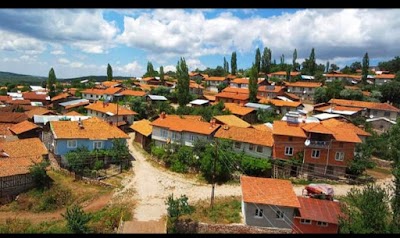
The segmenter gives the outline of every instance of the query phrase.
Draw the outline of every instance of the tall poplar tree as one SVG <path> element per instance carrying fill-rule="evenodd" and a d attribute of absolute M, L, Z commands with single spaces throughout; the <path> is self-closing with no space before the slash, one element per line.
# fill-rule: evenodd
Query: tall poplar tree
<path fill-rule="evenodd" d="M 257 68 L 257 71 L 260 72 L 261 66 L 261 53 L 259 48 L 257 48 L 255 58 L 255 64 Z"/>
<path fill-rule="evenodd" d="M 232 75 L 236 75 L 237 69 L 237 57 L 236 52 L 233 52 L 231 58 L 231 73 Z"/>
<path fill-rule="evenodd" d="M 365 85 L 367 83 L 367 79 L 369 67 L 369 59 L 368 52 L 366 52 L 363 58 L 362 65 L 362 81 Z"/>
<path fill-rule="evenodd" d="M 50 97 L 54 97 L 56 94 L 55 89 L 56 81 L 57 81 L 54 69 L 52 67 L 49 72 L 47 83 L 48 90 L 48 94 Z"/>
<path fill-rule="evenodd" d="M 258 84 L 257 86 L 258 78 L 258 70 L 257 65 L 253 64 L 252 68 L 250 69 L 249 86 L 249 101 L 252 102 L 257 102 L 257 98 Z"/>
<path fill-rule="evenodd" d="M 107 67 L 107 80 L 110 81 L 113 79 L 113 73 L 112 68 L 110 64 L 108 64 Z"/>
<path fill-rule="evenodd" d="M 186 62 L 184 58 L 182 58 L 178 61 L 176 69 L 176 73 L 177 79 L 178 80 L 176 88 L 177 92 L 178 103 L 180 106 L 184 106 L 188 103 L 190 102 L 190 98 L 189 87 L 190 83 L 188 69 Z"/>

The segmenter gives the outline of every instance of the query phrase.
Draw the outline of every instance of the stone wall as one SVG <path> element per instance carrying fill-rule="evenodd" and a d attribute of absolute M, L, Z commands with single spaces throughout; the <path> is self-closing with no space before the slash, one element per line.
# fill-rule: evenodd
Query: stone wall
<path fill-rule="evenodd" d="M 291 234 L 293 230 L 289 229 L 268 228 L 249 226 L 242 224 L 210 224 L 190 221 L 186 220 L 187 221 L 179 221 L 176 226 L 177 232 L 180 233 L 200 233 L 205 234 L 209 233 L 218 234 Z"/>

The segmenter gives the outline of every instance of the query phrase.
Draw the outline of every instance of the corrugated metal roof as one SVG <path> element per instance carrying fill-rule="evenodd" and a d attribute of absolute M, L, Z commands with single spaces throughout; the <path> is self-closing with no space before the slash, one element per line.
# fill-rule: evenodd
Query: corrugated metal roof
<path fill-rule="evenodd" d="M 58 104 L 64 107 L 67 106 L 76 104 L 85 102 L 89 103 L 89 100 L 85 99 L 77 99 L 79 100 L 74 100 L 66 102 L 60 103 Z"/>
<path fill-rule="evenodd" d="M 155 95 L 148 95 L 148 97 L 152 100 L 156 100 L 167 101 L 168 100 L 165 96 Z"/>

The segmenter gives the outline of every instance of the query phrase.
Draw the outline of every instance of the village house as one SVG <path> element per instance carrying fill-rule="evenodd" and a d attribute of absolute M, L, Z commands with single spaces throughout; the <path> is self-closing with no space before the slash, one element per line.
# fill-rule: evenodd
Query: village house
<path fill-rule="evenodd" d="M 0 123 L 12 123 L 14 124 L 19 123 L 28 119 L 28 117 L 25 113 L 21 112 L 14 112 L 2 111 L 0 114 Z"/>
<path fill-rule="evenodd" d="M 214 118 L 217 124 L 223 125 L 234 126 L 238 127 L 247 128 L 251 127 L 251 125 L 245 121 L 234 115 L 220 115 L 218 116 L 214 116 Z"/>
<path fill-rule="evenodd" d="M 316 104 L 313 109 L 314 113 L 324 113 L 335 114 L 349 117 L 353 117 L 361 116 L 364 110 L 363 108 L 351 107 L 342 106 L 326 103 L 319 103 L 321 104 Z"/>
<path fill-rule="evenodd" d="M 299 195 L 298 199 L 300 206 L 296 212 L 293 222 L 293 233 L 298 234 L 337 234 L 339 231 L 339 216 L 342 214 L 339 202 L 335 201 L 325 200 L 307 197 L 300 197 Z"/>
<path fill-rule="evenodd" d="M 248 102 L 249 102 L 249 90 L 245 88 L 234 88 L 228 87 L 224 89 L 219 93 L 215 95 L 216 101 L 216 102 L 220 102 L 221 101 L 225 103 L 234 103 L 238 104 L 242 106 Z"/>
<path fill-rule="evenodd" d="M 102 101 L 98 101 L 96 102 L 91 104 L 87 106 L 85 106 L 85 109 L 87 109 L 87 115 L 90 116 L 97 117 L 103 120 L 118 126 L 129 125 L 131 125 L 134 120 L 134 115 L 137 115 L 137 113 L 124 107 L 114 103 L 110 103 Z"/>
<path fill-rule="evenodd" d="M 123 98 L 132 97 L 136 97 L 145 98 L 147 94 L 146 92 L 139 90 L 133 90 L 127 89 L 122 91 L 121 90 L 120 94 Z"/>
<path fill-rule="evenodd" d="M 59 103 L 60 109 L 63 114 L 70 112 L 74 110 L 79 110 L 77 109 L 82 108 L 85 106 L 90 104 L 89 100 L 87 99 L 77 99 L 79 100 L 74 100 L 61 103 Z"/>
<path fill-rule="evenodd" d="M 0 140 L 0 205 L 2 201 L 6 202 L 12 200 L 17 195 L 35 186 L 34 182 L 29 171 L 29 168 L 36 163 L 40 162 L 47 157 L 48 152 L 46 148 L 39 138 L 29 138 L 31 139 L 26 139 L 2 142 Z"/>
<path fill-rule="evenodd" d="M 249 88 L 249 78 L 236 78 L 232 80 L 231 79 L 229 86 L 232 88 Z M 257 81 L 257 85 L 259 86 L 268 84 L 266 83 L 268 82 L 264 79 L 259 78 Z"/>
<path fill-rule="evenodd" d="M 210 105 L 209 101 L 208 100 L 200 99 L 196 99 L 194 100 L 189 102 L 189 105 L 192 107 L 205 107 Z"/>
<path fill-rule="evenodd" d="M 316 82 L 300 81 L 296 81 L 298 82 L 285 82 L 285 85 L 287 89 L 287 92 L 292 93 L 299 97 L 303 101 L 312 102 L 314 101 L 314 97 L 315 89 L 322 86 L 322 83 Z"/>
<path fill-rule="evenodd" d="M 190 80 L 189 87 L 189 92 L 198 96 L 202 96 L 203 94 L 204 87 L 201 85 L 192 80 Z"/>
<path fill-rule="evenodd" d="M 76 121 L 50 121 L 50 132 L 46 146 L 57 156 L 61 157 L 61 164 L 66 165 L 67 163 L 65 158 L 65 154 L 80 147 L 85 147 L 90 151 L 97 149 L 111 149 L 113 145 L 113 139 L 119 139 L 124 141 L 130 137 L 117 127 L 110 124 L 95 117 L 89 119 Z"/>
<path fill-rule="evenodd" d="M 274 159 L 283 160 L 296 159 L 301 165 L 301 172 L 299 166 L 280 167 L 279 171 L 283 172 L 286 176 L 296 176 L 300 174 L 330 177 L 336 177 L 343 176 L 350 161 L 354 159 L 355 148 L 356 144 L 363 142 L 370 134 L 350 123 L 335 118 L 317 122 L 304 123 L 288 116 L 288 121 L 274 121 L 273 126 L 273 134 L 274 142 L 273 155 Z"/>
<path fill-rule="evenodd" d="M 122 82 L 124 81 L 120 80 L 112 80 L 110 81 L 105 81 L 101 82 L 101 85 L 105 87 L 106 88 L 120 87 L 122 86 Z"/>
<path fill-rule="evenodd" d="M 395 79 L 396 75 L 394 74 L 378 74 L 374 75 L 368 75 L 371 76 L 369 80 L 371 80 L 374 84 L 379 86 L 392 81 Z"/>
<path fill-rule="evenodd" d="M 24 100 L 28 100 L 32 102 L 38 102 L 42 103 L 42 105 L 46 106 L 51 103 L 50 99 L 50 95 L 49 97 L 46 92 L 41 92 L 35 91 L 37 92 L 24 92 L 23 91 L 22 96 Z"/>
<path fill-rule="evenodd" d="M 270 78 L 274 77 L 279 79 L 282 80 L 286 80 L 287 78 L 287 72 L 285 71 L 279 71 L 275 72 L 268 74 L 269 79 Z M 301 72 L 291 71 L 290 74 L 290 78 L 293 78 L 298 76 L 301 75 Z"/>
<path fill-rule="evenodd" d="M 210 76 L 212 77 L 205 78 L 204 81 L 206 85 L 206 90 L 214 92 L 218 92 L 218 86 L 224 83 L 228 85 L 229 84 L 229 80 L 225 77 L 218 77 Z"/>
<path fill-rule="evenodd" d="M 149 146 L 151 142 L 152 126 L 150 121 L 145 119 L 142 119 L 142 120 L 134 122 L 130 127 L 135 133 L 134 141 L 140 144 L 143 149 L 148 149 Z"/>
<path fill-rule="evenodd" d="M 269 85 L 262 85 L 264 86 L 259 86 L 258 89 L 257 96 L 260 97 L 271 99 L 273 99 L 280 95 L 283 95 L 284 91 L 283 92 L 284 87 L 283 86 Z"/>
<path fill-rule="evenodd" d="M 211 141 L 213 138 L 215 133 L 220 126 L 213 121 L 209 123 L 207 122 L 201 121 L 201 116 L 188 116 L 168 115 L 164 113 L 161 113 L 160 117 L 151 123 L 152 127 L 152 139 L 155 143 L 156 146 L 163 146 L 168 143 L 172 143 L 189 146 L 193 147 L 193 144 L 196 140 L 201 139 Z"/>
<path fill-rule="evenodd" d="M 370 118 L 366 119 L 366 123 L 367 122 L 371 125 L 372 129 L 380 135 L 381 134 L 389 131 L 392 126 L 396 124 L 396 121 L 394 121 L 384 117 L 377 117 L 375 118 Z"/>
<path fill-rule="evenodd" d="M 29 121 L 26 120 L 19 123 L 15 124 L 14 124 L 10 127 L 9 128 L 13 135 L 17 136 L 18 139 L 35 138 L 40 138 L 41 128 L 39 127 L 35 124 Z"/>
<path fill-rule="evenodd" d="M 118 87 L 109 87 L 111 88 L 103 89 L 86 89 L 81 92 L 82 94 L 82 98 L 85 99 L 90 100 L 88 101 L 92 102 L 100 100 L 104 100 L 113 101 L 116 95 L 117 94 L 122 91 L 122 88 Z"/>
<path fill-rule="evenodd" d="M 253 108 L 241 106 L 235 103 L 224 103 L 225 109 L 223 110 L 228 110 L 234 115 L 247 122 L 251 124 L 255 122 L 256 122 L 257 118 L 256 114 L 256 110 Z"/>
<path fill-rule="evenodd" d="M 253 128 L 248 128 L 233 126 L 224 125 L 216 132 L 215 137 L 217 138 L 224 139 L 228 139 L 233 141 L 233 151 L 239 153 L 243 152 L 248 155 L 253 157 L 258 158 L 270 159 L 272 155 L 273 139 L 271 131 L 263 131 L 257 130 Z"/>
<path fill-rule="evenodd" d="M 194 72 L 190 72 L 189 75 L 190 80 L 196 81 L 197 82 L 201 82 L 205 80 L 205 79 L 209 77 L 208 76 L 207 74 L 203 74 Z"/>
<path fill-rule="evenodd" d="M 160 81 L 159 77 L 144 77 L 139 80 L 141 85 L 161 85 L 161 81 Z"/>
<path fill-rule="evenodd" d="M 336 80 L 346 83 L 356 84 L 361 81 L 361 76 L 360 74 L 356 75 L 345 74 L 339 73 L 328 73 L 323 75 L 325 78 L 325 82 L 332 82 Z"/>
<path fill-rule="evenodd" d="M 295 111 L 302 110 L 304 107 L 302 103 L 300 102 L 287 101 L 276 99 L 272 99 L 262 98 L 259 102 L 259 103 L 273 105 L 277 110 L 276 112 L 283 115 L 290 111 Z"/>
<path fill-rule="evenodd" d="M 363 115 L 370 118 L 383 117 L 384 117 L 393 121 L 396 121 L 400 110 L 394 106 L 388 103 L 379 103 L 375 102 L 357 101 L 353 100 L 337 99 L 331 99 L 328 103 L 335 106 L 340 106 L 356 108 L 361 109 L 366 109 L 365 111 L 361 113 Z"/>
<path fill-rule="evenodd" d="M 242 192 L 242 212 L 244 219 L 246 225 L 264 227 L 283 228 L 292 229 L 293 219 L 296 209 L 300 208 L 300 204 L 293 189 L 292 183 L 288 180 L 244 176 L 240 176 L 240 180 Z"/>
<path fill-rule="evenodd" d="M 51 104 L 49 106 L 54 109 L 58 109 L 59 107 L 59 103 L 60 103 L 73 100 L 76 97 L 71 96 L 69 93 L 63 92 L 51 98 Z"/>
<path fill-rule="evenodd" d="M 32 121 L 35 114 L 36 115 L 56 115 L 56 113 L 45 108 L 41 107 L 35 107 L 32 109 L 24 112 L 28 117 L 29 120 Z"/>

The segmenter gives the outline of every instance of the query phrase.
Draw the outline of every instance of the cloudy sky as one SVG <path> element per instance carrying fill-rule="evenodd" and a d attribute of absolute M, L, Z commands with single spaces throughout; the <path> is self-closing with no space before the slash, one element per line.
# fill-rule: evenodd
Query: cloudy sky
<path fill-rule="evenodd" d="M 325 64 L 327 60 L 342 67 L 357 60 L 361 61 L 363 55 L 368 52 L 370 59 L 370 66 L 400 55 L 400 9 L 150 9 L 0 9 L 0 71 L 4 71 L 42 76 L 47 76 L 52 66 L 58 78 L 77 77 L 91 75 L 106 75 L 107 62 L 112 66 L 115 76 L 141 76 L 145 71 L 148 60 L 158 69 L 163 64 L 165 71 L 174 70 L 180 57 L 185 57 L 190 70 L 212 68 L 223 64 L 223 56 L 229 61 L 233 51 L 237 52 L 238 68 L 249 68 L 254 60 L 255 49 L 267 47 L 272 48 L 272 56 L 277 62 L 284 53 L 286 62 L 290 62 L 295 47 L 298 53 L 298 63 L 309 56 L 312 47 L 315 48 L 317 62 Z"/>

